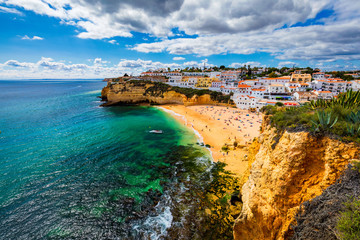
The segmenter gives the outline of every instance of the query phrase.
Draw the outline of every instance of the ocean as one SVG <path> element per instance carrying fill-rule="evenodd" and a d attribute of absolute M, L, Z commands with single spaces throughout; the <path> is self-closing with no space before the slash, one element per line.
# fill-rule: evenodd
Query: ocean
<path fill-rule="evenodd" d="M 207 149 L 199 146 L 197 137 L 194 133 L 165 112 L 155 107 L 126 107 L 122 106 L 103 108 L 98 97 L 105 83 L 98 80 L 54 80 L 30 81 L 0 81 L 0 239 L 161 239 L 172 238 L 169 229 L 174 234 L 180 234 L 173 229 L 183 232 L 185 239 L 193 234 L 183 228 L 191 223 L 189 210 L 194 198 L 189 191 L 194 183 L 211 179 L 208 174 L 212 163 Z M 153 129 L 162 129 L 164 134 L 152 134 L 148 132 Z"/>

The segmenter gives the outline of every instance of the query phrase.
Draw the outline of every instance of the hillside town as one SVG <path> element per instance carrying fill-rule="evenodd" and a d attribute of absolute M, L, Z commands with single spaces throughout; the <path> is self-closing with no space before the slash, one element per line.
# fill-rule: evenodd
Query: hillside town
<path fill-rule="evenodd" d="M 156 82 L 162 82 L 171 85 L 185 88 L 204 89 L 220 92 L 225 95 L 230 94 L 232 99 L 238 108 L 246 110 L 257 111 L 263 107 L 268 105 L 293 106 L 298 106 L 312 100 L 321 99 L 331 99 L 335 97 L 340 93 L 351 89 L 355 91 L 360 90 L 360 73 L 356 71 L 354 72 L 323 72 L 319 69 L 305 68 L 290 68 L 284 67 L 280 69 L 274 68 L 252 68 L 249 66 L 245 66 L 239 69 L 229 69 L 222 66 L 219 68 L 215 67 L 210 69 L 188 68 L 181 70 L 160 69 L 143 72 L 138 76 L 126 76 L 133 80 L 148 80 Z M 111 81 L 111 79 L 105 79 L 105 81 Z"/>

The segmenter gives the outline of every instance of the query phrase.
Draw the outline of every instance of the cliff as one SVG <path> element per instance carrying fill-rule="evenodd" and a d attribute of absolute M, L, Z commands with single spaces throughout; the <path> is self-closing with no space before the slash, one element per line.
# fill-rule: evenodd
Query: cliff
<path fill-rule="evenodd" d="M 234 105 L 229 96 L 223 95 L 220 93 L 214 92 L 207 90 L 199 90 L 186 88 L 172 87 L 164 83 L 145 81 L 121 81 L 119 82 L 108 82 L 108 85 L 102 89 L 101 97 L 104 101 L 108 101 L 102 106 L 121 105 L 133 105 L 146 103 L 159 105 L 168 104 L 182 104 L 186 106 L 195 105 L 215 105 L 232 106 Z"/>
<path fill-rule="evenodd" d="M 343 214 L 341 213 L 349 209 L 348 204 L 354 199 L 359 199 L 360 193 L 360 176 L 359 165 L 353 163 L 349 164 L 344 173 L 336 182 L 336 183 L 327 188 L 321 195 L 313 199 L 302 204 L 299 211 L 295 216 L 297 224 L 294 228 L 294 234 L 292 239 L 301 240 L 313 240 L 324 239 L 328 240 L 347 239 L 350 238 L 338 238 L 345 232 L 339 229 L 339 220 Z M 356 230 L 353 226 L 359 223 L 354 217 L 354 225 L 346 224 L 346 227 Z M 359 228 L 357 228 L 357 232 L 359 232 Z"/>
<path fill-rule="evenodd" d="M 278 134 L 275 128 L 270 128 L 268 124 L 264 124 L 262 133 L 258 139 L 260 146 L 258 151 L 254 156 L 254 161 L 252 164 L 248 181 L 242 186 L 242 196 L 243 206 L 242 211 L 235 223 L 234 228 L 234 236 L 235 240 L 246 239 L 287 239 L 293 234 L 289 224 L 295 224 L 294 217 L 302 203 L 322 194 L 325 189 L 336 182 L 350 160 L 359 157 L 360 150 L 358 145 L 351 143 L 347 144 L 327 137 L 315 137 L 306 132 L 299 132 L 291 133 L 286 131 L 282 134 Z"/>

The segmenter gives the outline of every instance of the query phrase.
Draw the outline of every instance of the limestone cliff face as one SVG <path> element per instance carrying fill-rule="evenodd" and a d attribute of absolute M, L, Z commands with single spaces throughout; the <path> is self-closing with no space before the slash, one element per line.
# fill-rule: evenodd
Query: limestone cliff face
<path fill-rule="evenodd" d="M 359 158 L 360 150 L 358 145 L 354 144 L 348 144 L 326 137 L 316 138 L 305 132 L 292 133 L 286 132 L 278 136 L 274 128 L 263 126 L 264 130 L 258 140 L 260 144 L 260 148 L 256 155 L 250 171 L 250 175 L 247 182 L 243 185 L 242 192 L 243 209 L 234 226 L 234 236 L 235 240 L 246 239 L 287 239 L 291 234 L 290 225 L 294 220 L 294 216 L 298 209 L 300 204 L 321 194 L 325 188 L 335 183 L 350 160 L 355 158 Z"/>
<path fill-rule="evenodd" d="M 103 88 L 101 95 L 102 99 L 107 101 L 107 103 L 103 105 L 107 106 L 119 104 L 138 104 L 142 103 L 159 104 L 182 104 L 186 106 L 197 105 L 203 105 L 207 104 L 212 105 L 221 105 L 226 106 L 230 105 L 216 102 L 211 99 L 210 95 L 206 94 L 199 96 L 195 95 L 190 98 L 187 97 L 183 94 L 173 91 L 166 91 L 159 93 L 155 93 L 155 94 L 147 92 L 147 89 L 153 86 L 151 83 L 143 84 L 138 84 L 130 82 L 125 82 L 112 85 L 110 81 L 107 86 Z"/>

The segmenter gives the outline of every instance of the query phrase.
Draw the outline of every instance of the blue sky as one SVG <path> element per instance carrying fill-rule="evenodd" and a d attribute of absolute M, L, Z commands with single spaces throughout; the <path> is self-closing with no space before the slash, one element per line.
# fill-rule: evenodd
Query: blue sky
<path fill-rule="evenodd" d="M 355 0 L 228 0 L 219 1 L 207 0 L 192 1 L 188 0 L 119 0 L 0 0 L 0 79 L 27 78 L 99 78 L 117 76 L 126 73 L 136 74 L 142 71 L 161 67 L 182 68 L 189 66 L 218 65 L 237 66 L 248 64 L 255 66 L 305 66 L 318 67 L 324 70 L 349 70 L 358 69 L 360 64 L 360 2 Z"/>

